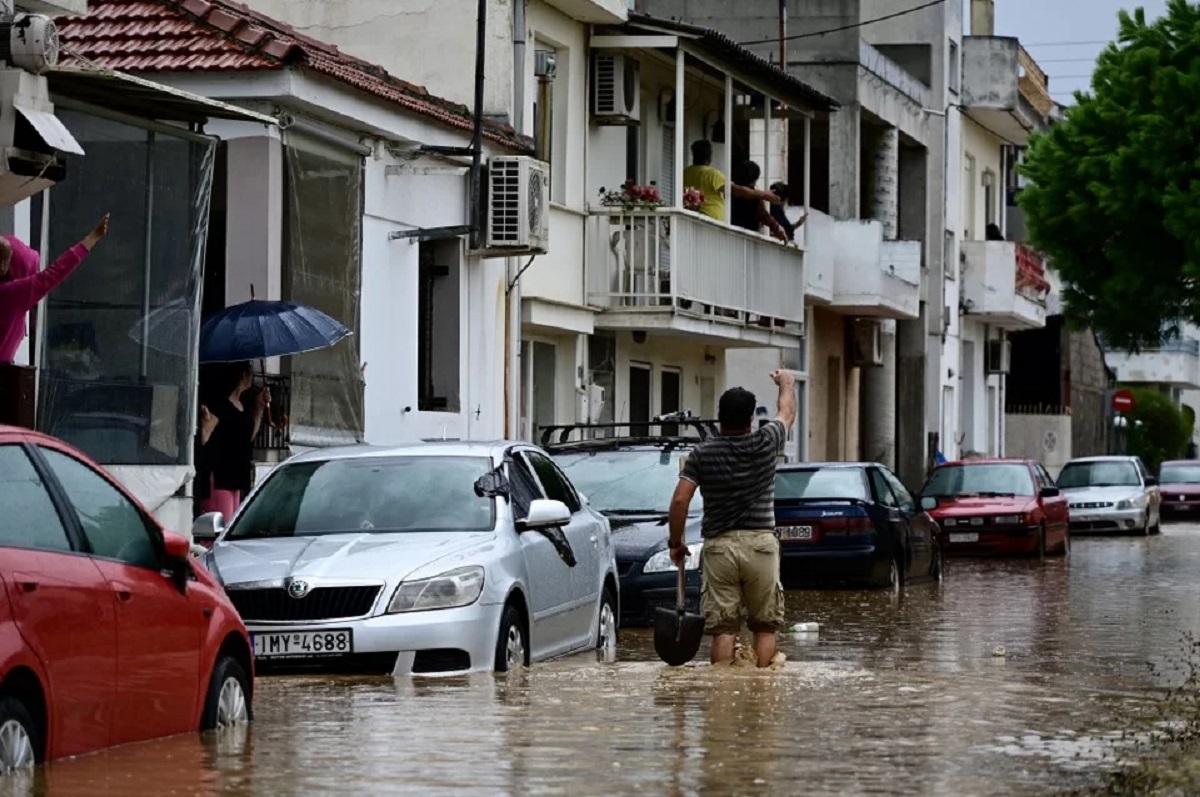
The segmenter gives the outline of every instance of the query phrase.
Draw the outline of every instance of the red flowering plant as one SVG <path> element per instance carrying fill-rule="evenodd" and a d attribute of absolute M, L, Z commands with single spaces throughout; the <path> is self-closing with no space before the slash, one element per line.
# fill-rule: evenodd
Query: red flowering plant
<path fill-rule="evenodd" d="M 600 188 L 600 205 L 607 207 L 621 207 L 623 211 L 628 212 L 641 209 L 656 209 L 664 204 L 657 186 L 654 182 L 644 186 L 636 184 L 632 181 L 626 181 L 618 191 L 610 191 L 604 188 Z"/>
<path fill-rule="evenodd" d="M 688 188 L 684 190 L 683 199 L 683 204 L 686 209 L 693 211 L 699 211 L 704 202 L 704 196 L 702 192 L 695 188 Z"/>

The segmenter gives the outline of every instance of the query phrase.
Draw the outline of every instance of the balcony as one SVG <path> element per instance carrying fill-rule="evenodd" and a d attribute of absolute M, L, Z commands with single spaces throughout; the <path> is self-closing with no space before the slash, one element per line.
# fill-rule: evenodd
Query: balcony
<path fill-rule="evenodd" d="M 586 222 L 588 304 L 601 309 L 594 326 L 601 328 L 706 337 L 723 346 L 793 346 L 804 328 L 804 251 L 795 246 L 785 246 L 762 235 L 723 225 L 691 212 L 671 209 L 622 210 L 602 208 L 593 209 Z"/>
<path fill-rule="evenodd" d="M 1041 257 L 1022 244 L 1003 241 L 968 241 L 961 244 L 965 262 L 962 291 L 967 315 L 998 327 L 1015 331 L 1045 327 L 1046 299 L 1050 287 Z"/>
<path fill-rule="evenodd" d="M 1200 341 L 1194 338 L 1185 338 L 1166 342 L 1161 346 L 1134 353 L 1117 350 L 1106 351 L 1106 361 L 1117 373 L 1117 378 L 1120 383 L 1169 385 L 1185 389 L 1200 389 Z"/>
<path fill-rule="evenodd" d="M 919 316 L 921 269 L 921 246 L 919 242 L 883 240 L 881 223 L 874 221 L 836 220 L 814 209 L 806 224 L 808 292 L 807 299 L 811 304 L 826 305 L 841 314 L 913 320 Z"/>
<path fill-rule="evenodd" d="M 616 24 L 626 21 L 630 5 L 627 0 L 547 0 L 547 4 L 576 21 L 594 24 Z"/>
<path fill-rule="evenodd" d="M 1055 106 L 1048 88 L 1048 79 L 1043 71 L 1015 38 L 987 36 L 966 36 L 963 41 L 962 105 L 967 115 L 996 135 L 1019 145 L 1026 144 L 1032 132 L 1046 129 L 1049 116 Z"/>

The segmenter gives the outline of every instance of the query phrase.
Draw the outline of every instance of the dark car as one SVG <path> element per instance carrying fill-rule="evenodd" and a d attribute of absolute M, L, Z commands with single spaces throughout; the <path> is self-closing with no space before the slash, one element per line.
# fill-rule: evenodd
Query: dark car
<path fill-rule="evenodd" d="M 936 523 L 917 504 L 896 476 L 886 467 L 876 463 L 807 463 L 781 466 L 777 471 L 775 499 L 776 526 L 781 545 L 783 577 L 789 581 L 845 582 L 897 588 L 905 582 L 923 579 L 941 580 L 942 558 Z"/>
<path fill-rule="evenodd" d="M 941 529 L 939 540 L 948 555 L 1030 555 L 1043 558 L 1047 555 L 1068 555 L 1070 543 L 1067 500 L 1041 464 L 1033 460 L 980 458 L 966 461 L 944 463 L 932 471 L 921 493 L 921 507 L 929 512 Z"/>
<path fill-rule="evenodd" d="M 586 500 L 609 519 L 620 581 L 621 626 L 651 625 L 656 608 L 676 606 L 677 570 L 670 560 L 667 549 L 669 505 L 686 455 L 707 436 L 716 432 L 712 422 L 688 419 L 658 420 L 648 425 L 577 425 L 566 427 L 546 427 L 541 443 Z M 693 499 L 684 537 L 691 553 L 685 567 L 685 601 L 690 610 L 698 611 L 701 580 L 700 568 L 702 499 L 698 491 Z M 636 433 L 615 437 L 568 440 L 573 431 L 587 436 L 624 430 Z M 654 426 L 670 433 L 656 436 L 649 434 Z"/>
<path fill-rule="evenodd" d="M 1160 467 L 1159 486 L 1162 498 L 1161 511 L 1163 515 L 1182 516 L 1200 514 L 1200 461 L 1192 460 L 1164 461 Z"/>

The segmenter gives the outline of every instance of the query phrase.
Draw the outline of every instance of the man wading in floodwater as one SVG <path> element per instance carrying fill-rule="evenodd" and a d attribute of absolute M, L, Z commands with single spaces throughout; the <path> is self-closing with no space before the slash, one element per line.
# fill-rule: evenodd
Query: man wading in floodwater
<path fill-rule="evenodd" d="M 689 507 L 697 487 L 704 499 L 701 605 L 707 632 L 714 637 L 710 657 L 713 664 L 733 662 L 743 609 L 747 615 L 759 668 L 771 665 L 777 651 L 777 634 L 784 622 L 783 590 L 780 581 L 780 546 L 775 534 L 774 495 L 777 458 L 796 415 L 795 378 L 790 372 L 776 371 L 771 375 L 779 389 L 777 417 L 756 431 L 751 431 L 757 398 L 744 388 L 731 388 L 720 397 L 718 416 L 721 434 L 698 445 L 686 460 L 670 506 L 669 523 L 669 554 L 678 567 L 690 553 L 682 541 Z"/>

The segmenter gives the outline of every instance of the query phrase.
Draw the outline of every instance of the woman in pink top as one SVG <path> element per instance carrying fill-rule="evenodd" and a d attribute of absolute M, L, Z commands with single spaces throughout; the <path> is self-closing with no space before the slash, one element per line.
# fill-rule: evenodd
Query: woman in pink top
<path fill-rule="evenodd" d="M 37 252 L 13 236 L 0 236 L 0 364 L 11 364 L 26 333 L 26 318 L 29 311 L 43 298 L 73 272 L 97 243 L 107 234 L 110 218 L 107 213 L 95 228 L 79 243 L 72 247 L 43 272 L 38 270 L 40 258 Z"/>

